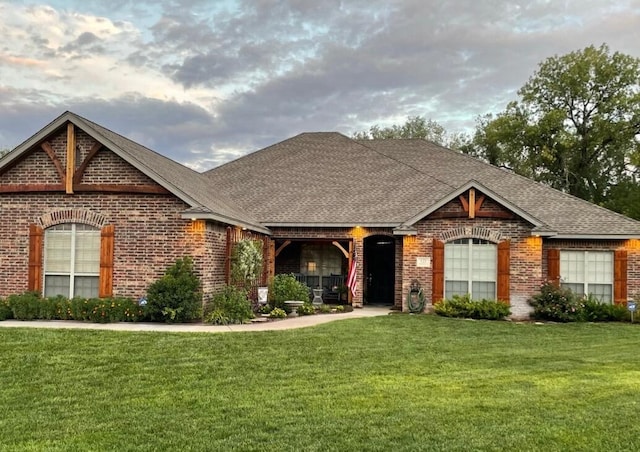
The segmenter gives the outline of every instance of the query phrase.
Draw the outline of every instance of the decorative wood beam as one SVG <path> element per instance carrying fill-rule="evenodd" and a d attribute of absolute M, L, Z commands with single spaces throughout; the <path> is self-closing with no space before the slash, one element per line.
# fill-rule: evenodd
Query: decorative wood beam
<path fill-rule="evenodd" d="M 469 212 L 469 204 L 467 200 L 464 196 L 465 195 L 461 195 L 460 194 L 459 199 L 462 205 L 464 212 Z"/>
<path fill-rule="evenodd" d="M 73 190 L 77 192 L 97 192 L 120 193 L 151 194 L 169 194 L 170 192 L 163 187 L 156 185 L 142 185 L 120 184 L 85 184 L 80 183 L 76 184 L 73 184 Z"/>
<path fill-rule="evenodd" d="M 45 142 L 41 144 L 41 148 L 43 149 L 50 159 L 54 165 L 56 169 L 62 183 L 65 184 L 65 173 L 63 169 L 60 161 L 52 147 L 49 142 Z"/>
<path fill-rule="evenodd" d="M 514 219 L 518 217 L 511 212 L 501 211 L 478 211 L 474 213 L 476 218 L 489 218 L 510 219 Z M 427 219 L 435 219 L 458 218 L 468 218 L 468 213 L 464 212 L 435 212 L 428 215 Z"/>
<path fill-rule="evenodd" d="M 288 246 L 290 243 L 291 245 L 291 240 L 286 240 L 284 243 L 279 246 L 275 252 L 275 257 L 278 257 L 282 250 Z"/>
<path fill-rule="evenodd" d="M 67 138 L 66 161 L 66 194 L 73 194 L 73 178 L 75 170 L 76 141 L 75 131 L 73 123 L 69 122 L 67 125 Z"/>
<path fill-rule="evenodd" d="M 468 204 L 469 208 L 468 213 L 469 211 L 469 218 L 471 219 L 475 218 L 475 209 L 476 207 L 475 202 L 476 204 L 475 195 L 475 189 L 470 187 L 469 192 L 469 199 Z"/>
<path fill-rule="evenodd" d="M 93 158 L 102 147 L 102 143 L 96 142 L 92 147 L 87 155 L 79 167 L 75 171 L 73 177 L 73 183 L 76 184 L 80 183 L 82 176 L 88 165 Z"/>
<path fill-rule="evenodd" d="M 0 193 L 16 193 L 39 192 L 54 192 L 65 191 L 65 186 L 61 183 L 59 184 L 0 184 Z"/>
<path fill-rule="evenodd" d="M 485 197 L 484 195 L 480 195 L 477 199 L 476 201 L 475 208 L 476 215 L 478 214 L 485 199 Z"/>
<path fill-rule="evenodd" d="M 347 259 L 349 258 L 349 253 L 340 243 L 336 241 L 332 241 L 332 244 L 338 248 Z"/>

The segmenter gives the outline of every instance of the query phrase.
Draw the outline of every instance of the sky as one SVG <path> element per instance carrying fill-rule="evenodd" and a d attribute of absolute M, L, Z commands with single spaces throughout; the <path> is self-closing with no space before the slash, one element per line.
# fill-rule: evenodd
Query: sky
<path fill-rule="evenodd" d="M 336 131 L 349 135 L 376 125 L 403 124 L 410 115 L 436 120 L 451 133 L 473 131 L 477 116 L 503 111 L 509 101 L 518 99 L 517 92 L 546 58 L 605 43 L 613 50 L 640 58 L 640 0 L 533 0 L 511 1 L 485 0 L 117 0 L 80 0 L 0 1 L 0 149 L 16 147 L 62 113 L 72 111 L 199 171 L 205 170 L 306 131 Z"/>

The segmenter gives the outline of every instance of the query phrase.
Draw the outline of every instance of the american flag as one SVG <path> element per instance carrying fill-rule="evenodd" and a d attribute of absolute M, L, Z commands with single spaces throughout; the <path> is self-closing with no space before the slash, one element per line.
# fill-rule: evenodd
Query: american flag
<path fill-rule="evenodd" d="M 352 296 L 355 296 L 357 287 L 357 280 L 356 276 L 357 272 L 357 255 L 355 251 L 353 253 L 352 259 L 347 278 L 346 286 L 350 289 Z"/>

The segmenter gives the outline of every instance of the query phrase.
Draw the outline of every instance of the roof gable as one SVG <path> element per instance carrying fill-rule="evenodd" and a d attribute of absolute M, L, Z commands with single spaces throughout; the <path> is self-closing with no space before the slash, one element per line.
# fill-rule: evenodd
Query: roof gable
<path fill-rule="evenodd" d="M 536 228 L 541 228 L 541 230 L 546 230 L 546 225 L 540 220 L 532 216 L 493 191 L 474 180 L 467 181 L 467 183 L 452 191 L 422 211 L 410 218 L 401 225 L 401 229 L 410 228 L 416 223 L 462 195 L 472 189 L 477 190 L 492 199 L 500 205 L 532 224 Z"/>
<path fill-rule="evenodd" d="M 0 169 L 10 165 L 30 150 L 39 145 L 70 122 L 152 180 L 190 206 L 189 213 L 184 217 L 204 218 L 244 227 L 260 232 L 269 233 L 269 231 L 250 215 L 222 199 L 222 195 L 215 191 L 206 177 L 201 174 L 95 123 L 73 113 L 67 111 L 17 147 L 0 161 Z"/>

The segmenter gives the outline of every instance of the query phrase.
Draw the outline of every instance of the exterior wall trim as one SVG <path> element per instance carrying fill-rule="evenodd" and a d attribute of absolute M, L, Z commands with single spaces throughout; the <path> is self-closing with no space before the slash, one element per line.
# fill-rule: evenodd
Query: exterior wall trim
<path fill-rule="evenodd" d="M 488 228 L 476 226 L 472 227 L 466 226 L 462 226 L 445 231 L 439 234 L 438 239 L 446 243 L 451 241 L 463 238 L 474 238 L 486 240 L 496 243 L 498 243 L 506 239 L 499 231 L 495 231 Z"/>
<path fill-rule="evenodd" d="M 58 224 L 69 223 L 80 223 L 85 224 L 99 228 L 101 228 L 105 225 L 107 220 L 105 216 L 99 213 L 81 209 L 70 208 L 72 209 L 59 210 L 47 213 L 36 219 L 36 222 L 44 229 Z"/>

